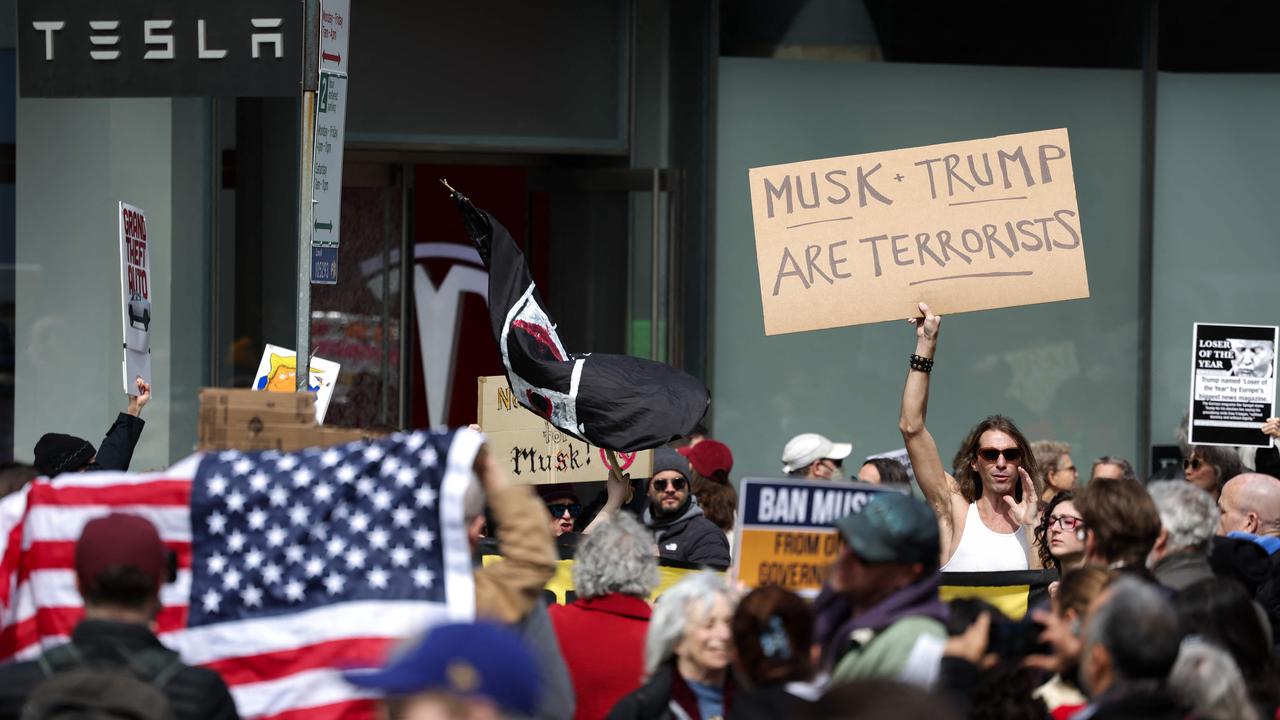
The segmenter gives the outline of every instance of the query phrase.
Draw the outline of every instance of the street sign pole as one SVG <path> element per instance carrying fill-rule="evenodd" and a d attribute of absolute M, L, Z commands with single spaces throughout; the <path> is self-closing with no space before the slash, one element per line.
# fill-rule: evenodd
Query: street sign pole
<path fill-rule="evenodd" d="M 338 280 L 338 261 L 340 241 L 342 184 L 350 15 L 350 0 L 321 0 L 319 87 L 316 106 L 313 142 L 313 219 L 311 284 L 336 284 Z"/>
<path fill-rule="evenodd" d="M 304 76 L 299 116 L 299 164 L 297 302 L 296 319 L 296 392 L 309 391 L 311 346 L 310 339 L 311 299 L 311 241 L 313 229 L 313 178 L 314 150 L 313 146 L 320 51 L 319 27 L 320 17 L 319 0 L 307 0 L 305 13 Z"/>

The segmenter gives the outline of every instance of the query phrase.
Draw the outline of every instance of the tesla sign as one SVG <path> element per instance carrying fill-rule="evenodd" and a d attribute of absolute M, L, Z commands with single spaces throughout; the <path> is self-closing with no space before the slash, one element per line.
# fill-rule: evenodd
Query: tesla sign
<path fill-rule="evenodd" d="M 184 0 L 112 0 L 88 3 L 81 0 L 18 0 L 18 40 L 21 96 L 31 97 L 256 96 L 298 96 L 303 89 L 304 5 L 303 0 L 223 0 L 213 3 Z"/>

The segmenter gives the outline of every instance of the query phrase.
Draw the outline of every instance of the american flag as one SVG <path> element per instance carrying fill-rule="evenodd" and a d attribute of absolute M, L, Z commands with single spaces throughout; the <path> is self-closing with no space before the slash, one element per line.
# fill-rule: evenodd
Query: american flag
<path fill-rule="evenodd" d="M 181 653 L 187 663 L 216 669 L 228 683 L 242 718 L 370 718 L 371 702 L 341 679 L 338 670 L 379 663 L 393 644 L 437 621 L 470 619 L 474 612 L 474 587 L 461 503 L 482 436 L 465 429 L 446 433 L 419 432 L 292 453 L 227 451 L 193 456 L 158 474 L 105 473 L 75 474 L 33 481 L 24 491 L 0 501 L 0 660 L 32 658 L 45 648 L 64 642 L 83 614 L 74 573 L 74 545 L 86 521 L 111 512 L 130 512 L 151 520 L 180 561 L 177 581 L 164 587 L 156 628 L 162 642 Z"/>

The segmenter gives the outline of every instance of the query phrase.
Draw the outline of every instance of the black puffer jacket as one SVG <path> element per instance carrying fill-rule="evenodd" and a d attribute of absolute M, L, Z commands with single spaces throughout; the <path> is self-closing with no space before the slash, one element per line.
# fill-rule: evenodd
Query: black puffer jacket
<path fill-rule="evenodd" d="M 226 684 L 217 673 L 208 669 L 185 666 L 162 687 L 171 702 L 177 720 L 238 720 L 239 716 Z M 108 662 L 116 659 L 123 665 L 125 661 L 119 652 L 121 648 L 133 653 L 148 651 L 169 652 L 148 628 L 136 624 L 85 619 L 76 627 L 72 635 L 72 642 L 87 662 Z M 0 666 L 0 720 L 17 720 L 28 694 L 46 678 L 36 660 Z"/>
<path fill-rule="evenodd" d="M 644 511 L 644 524 L 653 532 L 662 558 L 709 566 L 718 569 L 726 569 L 730 564 L 730 552 L 727 537 L 724 532 L 704 516 L 700 507 L 691 498 L 682 511 L 668 519 L 655 519 L 650 507 Z"/>

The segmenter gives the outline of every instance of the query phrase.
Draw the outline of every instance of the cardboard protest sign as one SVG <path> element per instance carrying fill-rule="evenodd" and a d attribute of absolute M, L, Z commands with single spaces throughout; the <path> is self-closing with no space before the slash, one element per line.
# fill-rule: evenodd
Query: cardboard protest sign
<path fill-rule="evenodd" d="M 130 395 L 138 395 L 135 378 L 140 376 L 146 383 L 151 384 L 150 332 L 152 319 L 150 262 L 145 212 L 126 203 L 118 202 L 118 230 L 121 264 L 123 357 L 122 369 L 125 392 Z"/>
<path fill-rule="evenodd" d="M 275 392 L 296 392 L 297 357 L 296 352 L 279 346 L 268 344 L 265 348 L 251 389 Z M 314 356 L 309 363 L 310 379 L 308 386 L 311 392 L 316 393 L 315 404 L 315 419 L 318 424 L 322 424 L 334 391 L 338 374 L 340 370 L 340 364 Z"/>
<path fill-rule="evenodd" d="M 1193 356 L 1189 422 L 1189 442 L 1193 444 L 1269 447 L 1274 440 L 1260 431 L 1265 419 L 1275 415 L 1276 380 L 1274 363 L 1279 329 L 1275 326 L 1196 324 L 1193 333 Z"/>
<path fill-rule="evenodd" d="M 486 376 L 478 378 L 478 425 L 487 436 L 490 450 L 505 463 L 514 481 L 518 483 L 539 484 L 603 481 L 608 479 L 609 468 L 606 451 L 561 432 L 547 421 L 520 405 L 504 376 Z M 652 465 L 652 450 L 629 453 L 616 453 L 622 472 L 633 477 L 649 477 Z"/>
<path fill-rule="evenodd" d="M 1080 217 L 1077 207 L 1067 130 L 1057 129 L 985 139 L 755 168 L 749 171 L 759 277 L 766 335 L 908 318 L 918 314 L 916 303 L 924 301 L 940 314 L 1081 298 L 1089 295 Z"/>
<path fill-rule="evenodd" d="M 822 586 L 839 551 L 840 539 L 832 524 L 836 519 L 861 511 L 876 493 L 900 491 L 892 488 L 862 483 L 813 480 L 748 478 L 741 481 L 733 559 L 737 579 L 750 587 L 778 585 L 803 594 L 814 595 Z"/>

